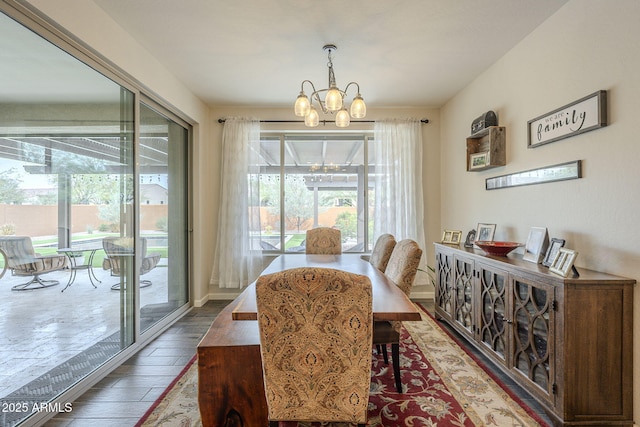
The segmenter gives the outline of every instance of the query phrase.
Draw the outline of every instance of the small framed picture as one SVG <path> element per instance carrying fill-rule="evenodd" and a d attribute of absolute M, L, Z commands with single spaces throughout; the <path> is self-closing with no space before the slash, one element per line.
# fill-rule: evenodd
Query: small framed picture
<path fill-rule="evenodd" d="M 568 276 L 570 270 L 572 270 L 575 260 L 578 254 L 576 251 L 562 247 L 558 249 L 558 251 L 549 269 L 553 273 L 566 277 Z"/>
<path fill-rule="evenodd" d="M 476 239 L 476 231 L 477 230 L 473 229 L 468 232 L 464 245 L 464 246 L 468 248 L 472 248 Z"/>
<path fill-rule="evenodd" d="M 461 239 L 462 232 L 459 230 L 444 230 L 442 239 L 442 243 L 447 244 L 453 244 L 457 245 L 460 243 Z"/>
<path fill-rule="evenodd" d="M 536 263 L 540 263 L 544 255 L 549 244 L 547 229 L 543 227 L 531 227 L 527 240 L 523 257 L 524 260 Z"/>
<path fill-rule="evenodd" d="M 490 164 L 489 157 L 489 152 L 482 152 L 478 153 L 470 154 L 469 161 L 469 169 L 471 170 L 476 169 L 480 169 L 485 167 Z"/>
<path fill-rule="evenodd" d="M 545 256 L 541 264 L 549 268 L 551 266 L 554 259 L 560 248 L 564 247 L 565 243 L 565 239 L 553 238 L 551 240 Z"/>
<path fill-rule="evenodd" d="M 496 227 L 496 224 L 479 223 L 476 230 L 476 239 L 474 240 L 481 241 L 493 241 Z M 474 244 L 475 248 L 479 248 L 478 246 Z"/>

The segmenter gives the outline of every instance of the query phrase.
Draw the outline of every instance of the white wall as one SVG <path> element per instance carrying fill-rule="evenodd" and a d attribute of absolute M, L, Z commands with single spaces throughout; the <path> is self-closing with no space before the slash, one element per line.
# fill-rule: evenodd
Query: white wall
<path fill-rule="evenodd" d="M 212 161 L 217 161 L 211 152 L 209 141 L 212 127 L 209 118 L 209 108 L 171 74 L 158 60 L 151 55 L 101 9 L 92 2 L 81 0 L 29 0 L 30 4 L 127 73 L 141 83 L 166 104 L 173 106 L 186 115 L 184 119 L 194 126 L 193 186 L 194 208 L 194 300 L 197 304 L 206 300 L 210 268 L 207 264 L 212 253 L 210 236 L 213 232 L 211 221 L 211 203 L 209 190 L 215 169 L 211 167 Z"/>
<path fill-rule="evenodd" d="M 640 230 L 638 226 L 640 169 L 640 143 L 638 139 L 640 104 L 640 25 L 640 2 L 633 0 L 606 2 L 598 0 L 572 0 L 443 107 L 441 127 L 442 191 L 441 207 L 442 227 L 470 230 L 479 222 L 497 223 L 496 240 L 526 241 L 530 226 L 548 227 L 550 236 L 566 238 L 568 247 L 578 251 L 577 266 L 633 278 L 640 279 Z M 609 123 L 607 127 L 532 149 L 527 149 L 527 121 L 601 89 L 608 90 Z M 472 119 L 489 110 L 495 111 L 507 132 L 507 166 L 482 172 L 465 172 L 465 138 L 469 135 Z M 489 191 L 484 190 L 485 178 L 579 159 L 583 161 L 583 179 Z M 634 409 L 636 419 L 640 414 L 640 292 L 636 289 L 634 301 Z"/>
<path fill-rule="evenodd" d="M 440 114 L 438 109 L 428 108 L 396 108 L 377 109 L 368 107 L 366 120 L 373 120 L 387 118 L 410 118 L 429 119 L 429 123 L 423 125 L 423 191 L 425 195 L 425 242 L 437 240 L 441 237 L 439 200 L 440 194 L 440 168 L 439 164 L 440 156 L 439 138 L 440 130 Z M 292 94 L 292 103 L 290 108 L 269 109 L 229 107 L 221 107 L 212 109 L 212 120 L 215 124 L 211 137 L 211 148 L 214 159 L 220 160 L 222 132 L 223 126 L 217 123 L 218 118 L 231 117 L 252 117 L 263 120 L 294 120 L 299 119 L 293 115 L 293 104 L 296 94 Z M 433 296 L 433 289 L 427 276 L 420 272 L 412 292 L 412 297 L 428 298 Z M 210 190 L 212 199 L 211 210 L 214 227 L 217 227 L 217 204 L 220 182 L 217 175 Z M 210 284 L 209 291 L 210 299 L 231 298 L 238 294 L 238 290 L 222 289 Z M 302 130 L 306 129 L 303 124 L 262 124 L 270 129 Z M 372 129 L 372 124 L 366 125 L 353 123 L 349 129 Z M 433 248 L 430 243 L 426 249 L 428 260 L 433 259 Z M 327 125 L 327 130 L 336 130 L 335 125 Z M 213 253 L 210 253 L 211 264 L 213 259 Z"/>

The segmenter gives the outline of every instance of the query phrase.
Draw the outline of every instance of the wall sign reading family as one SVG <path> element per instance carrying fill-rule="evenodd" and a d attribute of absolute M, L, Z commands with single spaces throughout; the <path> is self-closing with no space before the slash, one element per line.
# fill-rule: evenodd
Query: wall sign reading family
<path fill-rule="evenodd" d="M 558 109 L 528 121 L 528 148 L 532 148 L 599 128 L 607 125 L 607 91 L 601 90 Z"/>

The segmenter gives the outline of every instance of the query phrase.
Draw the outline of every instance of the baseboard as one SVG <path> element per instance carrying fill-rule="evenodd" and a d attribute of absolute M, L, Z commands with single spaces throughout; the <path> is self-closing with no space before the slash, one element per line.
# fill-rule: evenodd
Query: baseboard
<path fill-rule="evenodd" d="M 193 306 L 196 307 L 203 307 L 211 298 L 210 299 L 209 295 L 205 295 L 203 298 L 196 300 L 193 301 Z"/>

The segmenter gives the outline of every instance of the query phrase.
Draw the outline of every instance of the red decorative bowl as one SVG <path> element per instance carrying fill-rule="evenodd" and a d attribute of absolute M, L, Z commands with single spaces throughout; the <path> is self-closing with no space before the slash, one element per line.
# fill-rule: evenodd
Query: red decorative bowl
<path fill-rule="evenodd" d="M 475 244 L 484 250 L 487 254 L 491 255 L 500 256 L 505 256 L 512 251 L 523 244 L 515 242 L 497 241 L 475 241 Z"/>

